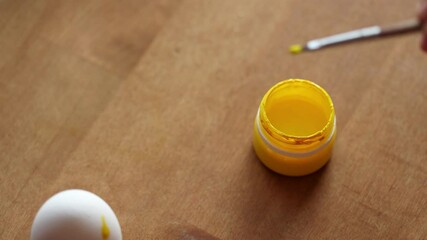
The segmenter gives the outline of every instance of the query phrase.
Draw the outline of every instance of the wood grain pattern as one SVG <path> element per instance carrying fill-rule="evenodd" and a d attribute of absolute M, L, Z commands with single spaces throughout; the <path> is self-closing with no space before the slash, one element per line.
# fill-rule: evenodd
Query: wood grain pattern
<path fill-rule="evenodd" d="M 321 0 L 302 1 L 294 0 L 175 1 L 99 0 L 57 1 L 1 0 L 0 9 L 0 239 L 28 239 L 33 218 L 41 204 L 54 193 L 69 188 L 82 188 L 98 194 L 111 205 L 120 220 L 125 239 L 427 239 L 427 56 L 418 50 L 419 35 L 413 35 L 347 45 L 297 56 L 288 55 L 286 47 L 290 44 L 355 28 L 393 22 L 413 16 L 416 2 L 403 0 L 355 1 Z M 338 136 L 332 161 L 318 173 L 299 178 L 279 176 L 266 169 L 257 159 L 251 147 L 252 124 L 261 96 L 275 83 L 286 78 L 303 78 L 315 81 L 330 93 L 335 103 L 338 121 Z"/>

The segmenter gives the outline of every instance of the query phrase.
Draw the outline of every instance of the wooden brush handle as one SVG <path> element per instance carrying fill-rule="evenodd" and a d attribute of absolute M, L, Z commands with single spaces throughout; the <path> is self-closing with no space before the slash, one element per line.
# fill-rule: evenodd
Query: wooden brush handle
<path fill-rule="evenodd" d="M 402 21 L 402 22 L 394 24 L 389 26 L 381 27 L 381 32 L 380 36 L 390 35 L 403 33 L 416 31 L 421 30 L 422 26 L 422 23 L 417 19 L 412 19 L 410 20 Z"/>

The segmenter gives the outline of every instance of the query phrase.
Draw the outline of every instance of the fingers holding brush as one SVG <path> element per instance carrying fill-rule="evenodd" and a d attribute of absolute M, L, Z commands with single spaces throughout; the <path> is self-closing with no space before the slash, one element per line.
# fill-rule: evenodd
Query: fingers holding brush
<path fill-rule="evenodd" d="M 418 16 L 419 19 L 422 23 L 422 32 L 421 49 L 425 52 L 427 52 L 427 0 L 423 0 L 422 2 L 421 0 L 420 8 Z"/>

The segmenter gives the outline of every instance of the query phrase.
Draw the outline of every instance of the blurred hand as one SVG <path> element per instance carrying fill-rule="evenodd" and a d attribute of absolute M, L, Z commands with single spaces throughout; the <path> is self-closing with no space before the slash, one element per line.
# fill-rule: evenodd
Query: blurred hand
<path fill-rule="evenodd" d="M 418 15 L 418 17 L 421 21 L 423 24 L 422 36 L 421 45 L 421 49 L 426 52 L 427 52 L 427 0 L 422 0 L 420 6 L 420 11 Z"/>

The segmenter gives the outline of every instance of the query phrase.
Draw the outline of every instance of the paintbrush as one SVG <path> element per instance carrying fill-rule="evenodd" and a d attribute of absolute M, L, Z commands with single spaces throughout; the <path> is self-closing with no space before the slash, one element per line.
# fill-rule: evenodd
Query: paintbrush
<path fill-rule="evenodd" d="M 419 31 L 422 27 L 422 23 L 417 19 L 412 19 L 393 24 L 388 26 L 374 26 L 363 28 L 326 37 L 312 40 L 303 45 L 297 44 L 290 46 L 289 51 L 294 54 L 300 53 L 304 51 L 312 51 L 327 47 L 349 42 L 363 40 L 373 38 L 391 36 L 397 35 L 410 32 Z"/>

